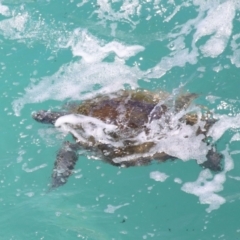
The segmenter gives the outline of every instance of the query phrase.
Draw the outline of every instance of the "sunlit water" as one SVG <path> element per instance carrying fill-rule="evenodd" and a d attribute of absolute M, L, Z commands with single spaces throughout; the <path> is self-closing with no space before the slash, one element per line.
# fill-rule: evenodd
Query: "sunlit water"
<path fill-rule="evenodd" d="M 239 84 L 240 52 L 240 5 L 238 0 L 199 0 L 177 1 L 171 0 L 127 1 L 25 0 L 2 0 L 0 6 L 0 30 L 1 52 L 0 66 L 1 92 L 1 115 L 0 122 L 1 136 L 0 201 L 1 239 L 115 239 L 240 239 L 240 217 L 239 213 L 240 193 L 240 114 Z M 169 161 L 162 164 L 154 163 L 146 167 L 118 168 L 82 155 L 79 159 L 74 174 L 64 186 L 53 192 L 47 193 L 48 186 L 56 154 L 64 139 L 71 139 L 57 129 L 34 122 L 30 115 L 33 111 L 43 109 L 60 109 L 63 104 L 70 100 L 81 100 L 95 96 L 100 93 L 107 94 L 125 88 L 161 89 L 170 93 L 191 91 L 200 95 L 195 101 L 196 106 L 205 106 L 214 113 L 219 120 L 209 132 L 223 156 L 223 171 L 216 173 L 201 168 L 194 159 L 189 159 L 189 148 L 194 153 L 195 159 L 202 154 L 202 149 L 197 147 L 198 139 L 193 137 L 191 141 L 182 142 L 169 138 L 165 148 L 176 153 L 183 160 Z"/>

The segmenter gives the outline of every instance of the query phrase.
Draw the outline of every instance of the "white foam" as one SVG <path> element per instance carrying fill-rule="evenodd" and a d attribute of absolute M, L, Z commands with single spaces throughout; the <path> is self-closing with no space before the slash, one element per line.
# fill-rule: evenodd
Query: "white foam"
<path fill-rule="evenodd" d="M 180 9 L 181 7 L 181 5 L 180 5 L 176 6 L 176 7 L 173 12 L 172 14 L 165 18 L 163 22 L 169 22 L 176 14 Z"/>
<path fill-rule="evenodd" d="M 169 155 L 184 160 L 182 161 L 187 161 L 191 159 L 196 159 L 199 164 L 204 162 L 206 159 L 206 155 L 209 149 L 206 143 L 203 142 L 204 135 L 200 134 L 196 137 L 196 132 L 199 127 L 202 128 L 203 122 L 199 121 L 199 123 L 193 126 L 186 125 L 184 122 L 180 124 L 179 120 L 189 111 L 191 111 L 191 107 L 185 111 L 182 111 L 177 114 L 173 114 L 169 113 L 170 115 L 167 121 L 162 118 L 160 120 L 152 121 L 148 126 L 150 129 L 149 134 L 145 136 L 142 133 L 141 138 L 139 136 L 137 141 L 141 142 L 154 141 L 155 145 L 148 153 L 153 155 L 157 152 L 164 152 Z"/>
<path fill-rule="evenodd" d="M 113 63 L 102 62 L 93 64 L 88 64 L 83 61 L 63 65 L 53 76 L 42 78 L 40 82 L 36 84 L 33 83 L 25 89 L 25 95 L 12 102 L 15 114 L 19 115 L 21 110 L 25 104 L 42 102 L 50 99 L 55 100 L 62 101 L 66 99 L 79 100 L 91 97 L 100 93 L 107 93 L 121 89 L 125 84 L 129 84 L 133 87 L 137 87 L 137 81 L 142 75 L 140 70 L 136 67 L 129 67 L 125 65 L 120 61 L 116 61 Z M 102 87 L 98 90 L 94 90 L 95 84 L 99 84 Z"/>
<path fill-rule="evenodd" d="M 87 3 L 89 1 L 87 0 L 83 0 L 82 2 L 77 4 L 77 7 L 81 7 Z"/>
<path fill-rule="evenodd" d="M 238 42 L 240 38 L 240 34 L 236 34 L 232 37 L 231 46 L 233 54 L 230 58 L 232 65 L 233 63 L 236 67 L 240 68 L 240 43 L 237 43 L 237 40 Z"/>
<path fill-rule="evenodd" d="M 139 70 L 137 66 L 129 67 L 125 65 L 125 61 L 130 57 L 135 55 L 139 52 L 144 50 L 144 47 L 137 45 L 125 45 L 122 43 L 114 41 L 108 43 L 101 41 L 85 30 L 77 28 L 70 35 L 68 40 L 64 39 L 61 40 L 61 48 L 71 48 L 74 56 L 81 56 L 82 58 L 77 62 L 66 64 L 61 67 L 55 74 L 43 78 L 39 80 L 33 79 L 31 84 L 26 88 L 24 96 L 20 97 L 12 103 L 15 114 L 19 115 L 21 110 L 25 104 L 32 103 L 42 102 L 50 99 L 62 101 L 68 99 L 80 100 L 91 96 L 90 92 L 96 94 L 109 92 L 123 88 L 124 84 L 130 85 L 134 88 L 138 86 L 137 81 L 145 74 Z M 116 54 L 113 62 L 103 62 L 101 61 L 112 53 Z M 101 86 L 99 90 L 94 91 L 95 85 Z"/>
<path fill-rule="evenodd" d="M 230 141 L 231 142 L 236 141 L 240 141 L 240 133 L 235 133 L 237 134 L 234 134 Z M 239 127 L 240 127 L 240 126 L 239 125 Z"/>
<path fill-rule="evenodd" d="M 120 7 L 120 11 L 115 11 L 112 6 L 110 2 L 102 0 L 97 0 L 97 4 L 99 8 L 93 12 L 98 15 L 98 18 L 103 20 L 104 22 L 109 21 L 127 22 L 131 24 L 133 26 L 137 24 L 139 22 L 133 20 L 132 16 L 141 14 L 140 13 L 141 7 L 142 7 L 141 2 L 140 0 L 127 0 L 123 1 Z"/>
<path fill-rule="evenodd" d="M 236 151 L 231 151 L 230 154 L 233 155 L 240 154 L 240 150 L 234 150 Z"/>
<path fill-rule="evenodd" d="M 64 48 L 70 48 L 74 56 L 81 56 L 82 60 L 77 63 L 70 63 L 63 66 L 54 75 L 45 77 L 41 79 L 32 79 L 40 84 L 32 84 L 27 87 L 23 97 L 18 98 L 13 104 L 15 114 L 20 114 L 21 109 L 25 104 L 45 101 L 51 99 L 62 101 L 67 98 L 72 99 L 73 96 L 79 99 L 83 92 L 91 92 L 96 84 L 103 87 L 103 92 L 108 92 L 110 88 L 118 89 L 123 87 L 124 84 L 128 84 L 133 87 L 138 87 L 137 79 L 160 78 L 174 67 L 184 67 L 187 63 L 196 64 L 200 55 L 200 49 L 204 57 L 217 57 L 224 51 L 232 33 L 232 21 L 239 7 L 239 2 L 231 0 L 222 2 L 216 0 L 210 1 L 199 1 L 195 0 L 186 4 L 185 3 L 177 4 L 168 0 L 167 6 L 163 3 L 159 4 L 159 0 L 143 2 L 139 0 L 119 2 L 121 11 L 114 10 L 114 3 L 98 0 L 97 2 L 98 8 L 95 12 L 100 19 L 110 21 L 110 25 L 120 21 L 124 21 L 131 25 L 138 25 L 138 20 L 133 20 L 135 16 L 139 16 L 147 9 L 151 6 L 156 15 L 164 16 L 165 20 L 171 22 L 182 8 L 192 7 L 194 4 L 197 11 L 197 16 L 172 29 L 163 37 L 171 40 L 168 46 L 171 51 L 168 55 L 163 55 L 161 61 L 154 67 L 144 72 L 139 70 L 138 67 L 129 67 L 125 65 L 125 60 L 145 49 L 140 45 L 129 45 L 117 41 L 105 42 L 92 35 L 85 29 L 76 28 L 72 32 L 68 31 L 60 31 L 65 29 L 64 25 L 59 24 L 58 29 L 54 29 L 54 25 L 48 26 L 40 16 L 37 22 L 31 17 L 31 13 L 21 10 L 20 14 L 0 22 L 0 33 L 10 39 L 19 39 L 26 42 L 25 39 L 31 39 L 31 41 L 40 40 L 48 47 L 53 47 L 55 51 Z M 235 33 L 231 43 L 233 54 L 230 58 L 233 64 L 238 65 L 238 61 L 240 54 L 238 45 L 236 42 L 239 36 Z M 104 63 L 101 61 L 112 54 L 116 57 L 114 61 L 110 63 Z M 204 36 L 210 36 L 208 41 L 199 47 L 196 45 Z M 191 48 L 185 45 L 186 40 L 191 35 L 192 39 Z M 170 13 L 167 8 L 170 4 L 172 13 Z M 114 25 L 114 35 L 117 30 L 117 25 Z M 93 67 L 89 65 L 95 63 Z M 84 0 L 84 4 L 88 2 Z"/>
<path fill-rule="evenodd" d="M 182 180 L 179 178 L 175 178 L 174 181 L 175 183 L 182 184 Z"/>
<path fill-rule="evenodd" d="M 111 144 L 117 146 L 121 146 L 121 142 L 118 142 L 114 144 L 113 140 L 109 135 L 108 133 L 111 132 L 116 131 L 117 127 L 115 125 L 107 124 L 100 120 L 95 118 L 78 114 L 78 115 L 69 114 L 61 117 L 57 119 L 56 123 L 55 121 L 55 126 L 61 128 L 63 131 L 72 133 L 82 144 L 89 143 L 88 138 L 94 136 L 97 142 L 102 143 Z M 76 126 L 81 126 L 81 128 L 77 129 L 76 130 L 73 126 L 72 128 L 71 125 Z"/>
<path fill-rule="evenodd" d="M 240 181 L 240 177 L 238 176 L 233 176 L 229 175 L 228 177 L 238 181 Z"/>
<path fill-rule="evenodd" d="M 24 170 L 24 171 L 29 173 L 32 172 L 36 171 L 42 168 L 44 168 L 48 165 L 46 164 L 42 164 L 38 166 L 32 168 L 28 168 L 27 165 L 27 163 L 24 163 L 22 166 L 22 170 Z"/>
<path fill-rule="evenodd" d="M 4 5 L 2 5 L 1 1 L 0 4 L 0 14 L 7 17 L 11 15 L 10 11 L 8 7 Z"/>
<path fill-rule="evenodd" d="M 188 7 L 189 3 L 185 2 L 180 4 L 175 3 L 175 1 L 168 1 L 165 3 L 159 1 L 161 0 L 139 0 L 111 1 L 97 0 L 98 9 L 94 11 L 94 14 L 97 14 L 98 18 L 101 19 L 100 24 L 105 25 L 117 22 L 121 22 L 126 23 L 133 29 L 140 23 L 139 17 L 144 18 L 148 21 L 155 17 L 161 18 L 163 22 L 170 22 L 174 17 L 180 10 L 181 8 Z M 115 6 L 116 1 L 119 6 L 117 10 Z"/>
<path fill-rule="evenodd" d="M 155 180 L 156 181 L 164 182 L 169 176 L 166 174 L 158 171 L 154 171 L 150 173 L 150 178 Z"/>
<path fill-rule="evenodd" d="M 113 131 L 116 130 L 117 127 L 116 126 L 111 124 L 107 124 L 104 122 L 98 119 L 91 117 L 79 114 L 73 115 L 75 114 L 71 114 L 63 116 L 59 118 L 58 118 L 55 124 L 56 127 L 60 127 L 64 124 L 69 124 L 76 125 L 81 124 L 85 127 L 84 123 L 85 124 L 89 124 L 89 123 L 97 126 L 102 129 L 109 129 L 109 131 Z"/>
<path fill-rule="evenodd" d="M 206 98 L 206 100 L 210 102 L 211 104 L 215 103 L 216 99 L 217 100 L 221 98 L 216 96 L 210 95 L 209 94 Z"/>
<path fill-rule="evenodd" d="M 240 116 L 239 114 L 233 117 L 230 117 L 226 115 L 219 116 L 219 119 L 209 131 L 207 135 L 212 137 L 214 141 L 216 141 L 221 138 L 221 137 L 228 129 L 233 128 L 239 128 L 240 124 Z"/>
<path fill-rule="evenodd" d="M 207 212 L 211 212 L 213 210 L 217 209 L 223 204 L 227 201 L 225 198 L 217 194 L 215 194 L 223 190 L 223 185 L 226 180 L 226 173 L 231 170 L 233 169 L 234 165 L 233 161 L 231 157 L 228 152 L 228 148 L 222 152 L 224 156 L 224 163 L 225 161 L 224 170 L 217 174 L 213 175 L 210 171 L 209 169 L 202 170 L 198 178 L 195 182 L 188 182 L 184 183 L 181 189 L 186 192 L 198 196 L 201 204 L 208 204 L 209 206 L 206 210 Z"/>
<path fill-rule="evenodd" d="M 220 4 L 215 8 L 209 8 L 207 15 L 197 26 L 197 30 L 195 34 L 195 39 L 197 40 L 203 37 L 203 36 L 207 36 L 211 35 L 210 39 L 200 48 L 202 52 L 206 57 L 210 56 L 211 57 L 216 57 L 221 54 L 224 50 L 226 46 L 232 31 L 232 22 L 235 15 L 235 3 L 231 1 L 227 1 L 221 4 Z"/>
<path fill-rule="evenodd" d="M 173 156 L 180 159 L 184 161 L 187 161 L 191 159 L 196 159 L 199 164 L 204 162 L 205 160 L 206 162 L 206 156 L 209 149 L 208 148 L 206 144 L 202 141 L 204 137 L 203 135 L 195 136 L 194 135 L 194 131 L 191 132 L 191 136 L 187 138 L 184 137 L 185 130 L 185 126 L 181 129 L 181 133 L 178 135 L 171 136 L 167 135 L 164 139 L 164 140 L 159 141 L 157 145 L 158 149 L 162 149 L 162 151 L 171 156 Z"/>
<path fill-rule="evenodd" d="M 223 67 L 221 65 L 217 65 L 219 66 L 213 67 L 213 71 L 217 72 L 217 73 L 221 71 L 222 69 L 223 71 Z"/>
<path fill-rule="evenodd" d="M 159 78 L 161 77 L 172 68 L 177 66 L 182 67 L 187 63 L 189 63 L 193 65 L 197 63 L 201 52 L 204 57 L 217 57 L 222 54 L 226 47 L 232 33 L 233 26 L 232 23 L 237 10 L 239 10 L 239 5 L 238 1 L 229 0 L 222 3 L 216 0 L 208 1 L 194 0 L 192 4 L 198 6 L 198 14 L 195 18 L 188 20 L 181 25 L 177 25 L 175 29 L 167 34 L 167 38 L 172 40 L 170 44 L 172 52 L 167 56 L 163 56 L 161 60 L 147 75 L 147 77 L 154 78 Z M 240 53 L 235 50 L 236 46 L 235 42 L 232 42 L 233 54 L 231 61 L 238 66 Z M 204 36 L 209 36 L 209 39 L 203 44 L 198 47 L 197 44 Z M 190 49 L 184 44 L 189 36 L 191 36 L 192 40 Z M 185 5 L 180 6 L 185 8 Z M 186 7 L 191 5 L 186 5 Z"/>
<path fill-rule="evenodd" d="M 23 35 L 28 17 L 29 17 L 27 13 L 22 13 L 24 14 L 19 14 L 11 18 L 0 21 L 0 34 L 2 34 L 5 38 L 10 39 L 19 39 L 23 38 Z"/>
<path fill-rule="evenodd" d="M 115 211 L 125 206 L 128 206 L 129 204 L 130 203 L 126 203 L 121 205 L 116 206 L 112 205 L 107 205 L 107 207 L 104 211 L 104 212 L 113 214 L 114 212 L 115 214 Z"/>
<path fill-rule="evenodd" d="M 33 192 L 29 192 L 24 194 L 29 197 L 33 197 L 35 193 Z"/>
<path fill-rule="evenodd" d="M 139 45 L 128 46 L 124 45 L 120 42 L 114 41 L 107 43 L 104 42 L 99 40 L 88 32 L 79 28 L 78 28 L 73 31 L 73 32 L 66 46 L 64 47 L 71 47 L 73 55 L 76 56 L 81 56 L 84 60 L 85 62 L 89 63 L 98 62 L 102 60 L 111 53 L 115 53 L 118 57 L 125 60 L 132 56 L 136 55 L 139 52 L 144 50 L 144 47 Z"/>
<path fill-rule="evenodd" d="M 156 66 L 146 73 L 146 77 L 151 78 L 160 78 L 165 75 L 167 71 L 168 71 L 174 67 L 179 66 L 177 67 L 181 67 L 185 66 L 186 63 L 195 64 L 197 63 L 197 59 L 198 53 L 195 51 L 189 52 L 189 50 L 187 49 L 183 49 L 179 50 L 178 48 L 170 57 L 163 57 L 161 61 Z"/>

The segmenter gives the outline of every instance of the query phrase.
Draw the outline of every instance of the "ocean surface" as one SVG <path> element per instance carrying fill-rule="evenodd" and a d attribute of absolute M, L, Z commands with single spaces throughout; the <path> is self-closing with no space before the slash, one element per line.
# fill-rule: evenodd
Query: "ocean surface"
<path fill-rule="evenodd" d="M 0 239 L 8 240 L 41 239 L 129 240 L 136 239 L 201 240 L 216 239 L 227 240 L 240 239 L 240 53 L 240 1 L 234 0 L 92 0 L 0 0 L 0 79 L 1 83 L 0 98 L 0 147 L 1 151 L 0 172 Z M 196 157 L 202 154 L 195 138 L 187 142 L 168 142 L 165 149 L 174 149 L 181 159 L 160 164 L 154 161 L 150 166 L 126 168 L 117 168 L 83 154 L 79 158 L 74 173 L 69 179 L 68 183 L 54 191 L 48 192 L 51 175 L 56 154 L 63 141 L 71 138 L 52 126 L 42 125 L 34 121 L 31 116 L 32 112 L 43 109 L 60 109 L 62 105 L 72 100 L 80 101 L 103 93 L 107 94 L 125 88 L 140 88 L 154 91 L 181 92 L 193 92 L 199 94 L 194 104 L 204 106 L 212 112 L 219 120 L 209 132 L 218 150 L 223 156 L 223 171 L 215 173 L 200 167 L 195 160 L 188 158 L 188 150 L 192 148 Z"/>

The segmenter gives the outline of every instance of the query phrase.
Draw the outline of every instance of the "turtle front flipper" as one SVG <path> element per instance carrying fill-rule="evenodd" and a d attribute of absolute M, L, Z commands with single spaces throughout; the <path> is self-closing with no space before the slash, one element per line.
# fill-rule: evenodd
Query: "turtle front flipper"
<path fill-rule="evenodd" d="M 78 155 L 77 151 L 79 147 L 78 146 L 77 144 L 73 144 L 69 142 L 64 142 L 63 145 L 59 151 L 57 155 L 56 162 L 55 160 L 52 176 L 52 180 L 51 184 L 50 189 L 53 189 L 63 185 L 67 182 L 67 180 L 72 173 L 73 170 L 77 160 L 78 160 Z"/>
<path fill-rule="evenodd" d="M 33 113 L 32 114 L 33 119 L 37 121 L 38 122 L 48 124 L 54 124 L 58 118 L 67 114 L 68 113 L 61 112 L 49 111 L 43 110 L 38 111 Z"/>

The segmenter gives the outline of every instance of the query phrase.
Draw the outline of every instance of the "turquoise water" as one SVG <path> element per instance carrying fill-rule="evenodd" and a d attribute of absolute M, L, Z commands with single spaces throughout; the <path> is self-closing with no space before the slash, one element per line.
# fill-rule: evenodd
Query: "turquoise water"
<path fill-rule="evenodd" d="M 48 0 L 2 0 L 0 4 L 0 31 L 1 53 L 0 57 L 1 103 L 0 129 L 2 134 L 1 143 L 2 155 L 0 165 L 0 219 L 1 223 L 0 239 L 86 239 L 90 240 L 107 239 L 240 239 L 240 214 L 239 210 L 240 196 L 239 190 L 240 182 L 240 128 L 239 70 L 240 66 L 240 5 L 237 0 L 191 0 L 187 1 L 161 0 L 104 1 Z M 67 100 L 80 100 L 101 93 L 108 93 L 124 87 L 139 87 L 152 90 L 161 89 L 171 92 L 176 91 L 189 91 L 199 93 L 196 104 L 205 105 L 219 117 L 219 124 L 211 130 L 218 149 L 224 156 L 224 172 L 213 174 L 199 167 L 194 160 L 184 161 L 170 161 L 163 164 L 154 163 L 150 166 L 124 169 L 115 168 L 100 161 L 94 161 L 82 155 L 77 164 L 75 174 L 71 177 L 66 185 L 51 193 L 47 193 L 55 156 L 65 136 L 57 129 L 34 122 L 30 116 L 33 111 L 43 109 L 58 109 Z M 175 146 L 180 153 L 183 146 Z M 194 148 L 194 143 L 188 148 Z M 196 155 L 201 151 L 196 149 Z"/>

